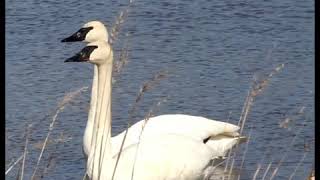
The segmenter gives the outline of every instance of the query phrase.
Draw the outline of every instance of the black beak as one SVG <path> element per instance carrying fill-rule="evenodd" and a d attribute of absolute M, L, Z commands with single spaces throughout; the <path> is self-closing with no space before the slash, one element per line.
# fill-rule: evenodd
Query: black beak
<path fill-rule="evenodd" d="M 82 28 L 77 31 L 77 32 L 66 38 L 60 41 L 63 42 L 71 42 L 84 41 L 86 36 L 89 31 L 93 29 L 93 27 L 85 27 L 87 28 Z"/>
<path fill-rule="evenodd" d="M 79 37 L 75 34 L 71 35 L 71 36 L 66 38 L 60 41 L 63 42 L 73 42 L 82 41 L 80 37 Z"/>
<path fill-rule="evenodd" d="M 65 62 L 87 62 L 88 60 L 88 58 L 86 58 L 79 53 L 71 57 L 64 61 Z"/>
<path fill-rule="evenodd" d="M 64 61 L 65 62 L 88 62 L 90 57 L 90 55 L 94 50 L 95 49 L 99 47 L 97 46 L 87 46 L 83 48 L 80 52 Z"/>

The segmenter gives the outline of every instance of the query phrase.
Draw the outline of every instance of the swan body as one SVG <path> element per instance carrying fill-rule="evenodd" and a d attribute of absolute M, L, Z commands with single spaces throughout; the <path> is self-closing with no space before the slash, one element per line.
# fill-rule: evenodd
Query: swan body
<path fill-rule="evenodd" d="M 236 142 L 240 139 L 237 132 L 239 127 L 231 124 L 192 116 L 182 115 L 163 115 L 165 118 L 161 116 L 155 117 L 147 122 L 140 138 L 140 134 L 144 121 L 138 122 L 129 129 L 129 142 L 122 151 L 115 175 L 113 179 L 123 180 L 130 179 L 144 180 L 151 179 L 196 179 L 202 176 L 206 176 L 206 169 L 211 165 L 211 160 L 221 155 L 222 149 L 229 149 L 214 147 L 222 144 L 227 147 Z M 105 180 L 112 179 L 114 169 L 119 153 L 112 148 L 118 148 L 117 137 L 122 141 L 123 132 L 111 140 L 111 85 L 113 54 L 112 49 L 106 41 L 96 41 L 89 44 L 74 56 L 66 60 L 66 62 L 78 61 L 77 62 L 87 61 L 97 65 L 97 89 L 96 108 L 93 125 L 91 144 L 87 162 L 87 175 L 93 180 Z M 225 138 L 230 140 L 221 142 Z M 157 120 L 158 117 L 163 120 Z"/>
<path fill-rule="evenodd" d="M 202 117 L 182 114 L 169 114 L 153 117 L 147 120 L 142 120 L 136 123 L 129 128 L 124 147 L 137 143 L 142 139 L 153 135 L 162 134 L 174 134 L 186 136 L 202 142 L 202 143 L 206 144 L 212 148 L 218 156 L 225 156 L 228 150 L 239 141 L 243 137 L 239 137 L 239 132 L 238 134 L 239 127 L 232 124 L 227 123 L 213 120 Z M 123 132 L 111 138 L 112 150 L 113 154 L 115 154 L 119 151 L 125 132 Z M 207 139 L 205 143 L 203 141 Z"/>
<path fill-rule="evenodd" d="M 164 134 L 160 135 L 150 136 L 144 139 L 137 145 L 126 146 L 122 153 L 115 174 L 114 179 L 121 180 L 131 179 L 132 175 L 134 180 L 144 180 L 185 179 L 197 179 L 206 175 L 202 173 L 209 167 L 211 162 L 210 160 L 217 155 L 210 147 L 200 142 L 189 137 L 175 134 Z M 113 158 L 103 160 L 100 177 L 99 178 L 99 173 L 95 173 L 91 174 L 92 169 L 87 169 L 88 176 L 94 179 L 111 179 L 118 153 L 111 157 Z"/>
<path fill-rule="evenodd" d="M 239 136 L 238 131 L 239 127 L 231 124 L 202 117 L 182 114 L 169 114 L 167 115 L 162 115 L 139 121 L 133 125 L 128 130 L 128 134 L 125 141 L 124 148 L 137 143 L 145 137 L 148 137 L 155 134 L 166 134 L 170 133 L 184 135 L 198 140 L 203 142 L 203 141 L 215 151 L 218 156 L 224 156 L 229 149 L 244 138 Z M 75 33 L 69 37 L 62 40 L 62 42 L 70 42 L 81 41 L 86 42 L 103 41 L 108 42 L 108 34 L 107 29 L 104 24 L 99 21 L 90 21 Z M 83 139 L 84 144 L 83 145 L 84 154 L 88 156 L 92 145 L 93 127 L 97 106 L 97 95 L 98 90 L 97 86 L 98 80 L 98 70 L 97 65 L 94 64 L 94 75 L 91 94 L 91 100 L 87 124 Z M 125 132 L 124 130 L 123 132 L 111 138 L 112 150 L 112 154 L 118 154 Z"/>

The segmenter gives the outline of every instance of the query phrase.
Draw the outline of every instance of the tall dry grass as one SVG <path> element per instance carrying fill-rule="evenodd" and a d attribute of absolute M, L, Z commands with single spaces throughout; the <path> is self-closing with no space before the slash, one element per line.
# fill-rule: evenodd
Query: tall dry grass
<path fill-rule="evenodd" d="M 120 159 L 124 144 L 127 136 L 128 130 L 131 127 L 134 115 L 138 108 L 138 106 L 142 99 L 144 94 L 149 91 L 153 88 L 163 79 L 167 77 L 167 71 L 160 71 L 152 77 L 152 79 L 144 83 L 144 84 L 140 89 L 139 93 L 137 95 L 133 105 L 130 110 L 129 113 L 129 118 L 127 122 L 127 127 L 125 131 L 124 138 L 123 138 L 117 158 L 113 173 L 112 178 L 113 179 L 118 165 L 119 159 Z M 150 117 L 151 116 L 154 109 L 152 107 L 149 112 L 145 117 L 145 119 L 146 119 L 143 127 L 144 127 Z M 156 104 L 160 105 L 162 101 L 160 101 Z M 143 129 L 145 128 L 142 128 L 142 130 L 140 134 L 143 133 Z M 134 169 L 133 167 L 132 174 L 133 176 Z"/>
<path fill-rule="evenodd" d="M 59 115 L 70 102 L 82 93 L 87 91 L 88 87 L 83 87 L 75 91 L 66 94 L 62 101 L 58 104 L 50 124 L 48 128 L 48 132 L 43 142 L 37 145 L 41 150 L 34 168 L 31 179 L 43 178 L 48 172 L 54 161 L 54 156 L 50 154 L 44 170 L 39 173 L 39 166 L 43 157 L 44 153 L 47 149 L 50 142 L 50 136 L 53 130 Z M 267 179 L 268 176 L 270 180 L 275 179 L 292 146 L 299 136 L 305 126 L 302 126 L 297 132 L 283 153 L 282 158 L 278 161 L 274 159 L 267 161 L 267 156 L 271 150 L 271 144 L 275 142 L 275 134 L 271 139 L 265 151 L 266 152 L 261 152 L 262 156 L 261 160 L 257 163 L 257 167 L 255 171 L 252 175 L 252 179 L 255 180 L 262 174 L 262 179 Z M 256 97 L 261 96 L 272 79 L 272 78 L 284 68 L 284 64 L 281 64 L 275 68 L 264 78 L 260 80 L 254 79 L 250 87 L 242 109 L 238 124 L 241 128 L 239 133 L 244 134 L 249 115 L 254 104 Z M 250 144 L 252 133 L 252 126 L 249 126 L 248 139 L 244 151 L 240 157 L 236 147 L 229 152 L 226 160 L 217 165 L 217 168 L 222 168 L 223 173 L 218 175 L 223 179 L 241 179 L 241 171 L 244 165 L 248 151 L 248 147 Z M 119 159 L 121 155 L 126 138 L 128 129 L 132 124 L 134 115 L 138 110 L 139 104 L 143 98 L 144 94 L 151 90 L 163 79 L 167 77 L 167 71 L 162 71 L 153 76 L 150 80 L 143 84 L 135 99 L 134 103 L 129 111 L 129 118 L 127 124 L 127 128 L 120 149 L 113 175 L 115 174 Z M 25 133 L 24 151 L 16 160 L 12 160 L 7 166 L 5 173 L 7 175 L 18 165 L 20 164 L 17 175 L 17 179 L 24 179 L 25 171 L 25 163 L 28 152 L 30 134 L 34 131 L 35 123 L 32 123 L 27 126 Z M 127 7 L 122 10 L 117 17 L 114 24 L 111 28 L 110 35 L 110 44 L 114 44 L 118 39 L 121 29 L 121 28 L 129 14 L 133 1 L 130 1 Z M 126 35 L 127 40 L 124 47 L 120 51 L 118 58 L 114 63 L 113 73 L 114 77 L 119 76 L 122 71 L 124 66 L 128 64 L 129 60 L 129 34 Z M 306 150 L 302 153 L 300 158 L 288 179 L 292 180 L 298 170 L 307 156 L 311 152 Z M 162 103 L 166 101 L 166 97 L 154 104 L 146 115 L 144 119 L 146 119 L 144 126 L 147 124 L 148 120 Z M 278 123 L 280 128 L 287 129 L 291 127 L 294 117 L 288 117 Z M 310 180 L 315 178 L 313 169 L 310 169 L 310 175 L 306 179 Z M 305 107 L 301 107 L 297 116 L 303 114 Z M 240 158 L 241 162 L 238 168 L 236 166 L 236 158 Z M 212 177 L 206 177 L 203 179 L 211 179 L 215 177 L 215 172 L 212 172 Z M 234 175 L 235 167 L 239 170 L 238 174 Z M 267 162 L 267 166 L 264 170 L 262 166 Z M 314 147 L 311 145 L 306 145 L 309 149 Z M 56 142 L 63 142 L 63 137 L 61 137 L 61 141 L 57 140 Z M 134 167 L 132 173 L 132 178 L 134 175 Z M 143 133 L 143 127 L 142 129 L 141 134 Z"/>
<path fill-rule="evenodd" d="M 44 153 L 47 148 L 47 143 L 48 145 L 50 135 L 54 129 L 54 126 L 58 116 L 64 109 L 73 100 L 83 92 L 87 91 L 88 87 L 83 87 L 74 91 L 70 92 L 66 94 L 62 100 L 58 104 L 55 112 L 52 117 L 52 120 L 48 128 L 48 132 L 42 144 L 40 153 L 38 157 L 37 162 L 33 169 L 34 169 L 31 178 L 32 180 L 38 178 L 36 175 L 37 172 L 42 158 Z M 28 152 L 28 146 L 30 146 L 29 139 L 30 136 L 33 131 L 37 129 L 34 128 L 37 127 L 37 123 L 39 123 L 42 121 L 39 121 L 28 124 L 25 133 L 25 141 L 23 154 L 11 165 L 7 169 L 4 175 L 8 175 L 16 165 L 22 161 L 18 172 L 17 179 L 21 179 L 21 180 L 25 178 L 24 174 L 25 166 L 25 162 Z"/>
<path fill-rule="evenodd" d="M 30 134 L 32 133 L 36 124 L 47 118 L 51 116 L 52 120 L 48 128 L 48 132 L 43 142 L 38 143 L 33 145 L 37 148 L 41 149 L 40 153 L 37 159 L 31 178 L 32 180 L 34 179 L 43 178 L 43 176 L 46 172 L 52 163 L 53 159 L 53 156 L 49 155 L 48 161 L 45 170 L 39 173 L 38 174 L 39 167 L 45 151 L 48 147 L 47 146 L 50 142 L 54 142 L 58 143 L 60 142 L 64 142 L 64 136 L 57 139 L 50 140 L 50 136 L 53 130 L 54 130 L 54 126 L 59 114 L 63 111 L 65 107 L 69 104 L 79 95 L 83 92 L 87 91 L 88 87 L 84 86 L 74 91 L 67 93 L 64 97 L 61 102 L 59 102 L 55 111 L 54 115 L 47 114 L 42 120 L 28 124 L 25 133 L 25 139 L 24 150 L 21 156 L 19 156 L 16 160 L 12 160 L 7 166 L 5 173 L 6 176 L 20 163 L 18 174 L 16 179 L 24 179 L 25 161 L 28 153 L 29 139 Z M 113 44 L 118 38 L 121 29 L 121 25 L 123 24 L 126 17 L 128 16 L 129 10 L 133 1 L 130 1 L 129 5 L 123 10 L 119 14 L 116 18 L 114 25 L 111 27 L 110 38 L 110 43 Z M 114 67 L 114 76 L 118 76 L 123 68 L 128 62 L 128 43 L 125 43 L 125 46 L 121 49 L 119 57 L 115 62 Z M 128 39 L 130 35 L 126 35 Z"/>

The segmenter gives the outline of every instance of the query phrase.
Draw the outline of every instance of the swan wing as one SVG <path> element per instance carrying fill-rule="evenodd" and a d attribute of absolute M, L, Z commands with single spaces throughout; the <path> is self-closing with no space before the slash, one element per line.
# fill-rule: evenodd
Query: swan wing
<path fill-rule="evenodd" d="M 161 135 L 153 135 L 140 140 L 139 145 L 135 144 L 127 147 L 122 151 L 114 179 L 120 180 L 131 179 L 132 175 L 134 180 L 160 180 L 167 179 L 165 180 L 184 179 L 196 179 L 202 176 L 205 169 L 211 161 L 212 157 L 216 156 L 209 146 L 207 146 L 203 143 L 185 136 L 174 134 L 165 134 Z M 102 179 L 110 179 L 111 169 L 113 170 L 114 165 L 117 158 L 118 154 L 115 154 L 112 159 L 112 163 L 108 165 L 102 165 Z M 132 171 L 134 166 L 134 172 Z M 107 160 L 106 162 L 111 162 Z"/>
<path fill-rule="evenodd" d="M 209 140 L 212 147 L 218 145 L 222 141 L 217 141 L 214 137 L 218 135 L 222 135 L 227 138 L 227 142 L 220 145 L 229 144 L 229 139 L 233 143 L 237 142 L 235 138 L 239 135 L 238 130 L 239 130 L 239 126 L 224 122 L 205 118 L 204 117 L 187 115 L 181 114 L 169 114 L 167 115 L 162 115 L 142 120 L 136 123 L 129 128 L 128 134 L 126 138 L 124 147 L 134 144 L 138 142 L 143 138 L 154 135 L 161 134 L 159 135 L 170 134 L 176 134 L 185 136 L 201 141 Z M 113 155 L 119 151 L 125 132 L 125 131 L 112 138 L 112 145 Z M 228 149 L 223 147 L 219 149 Z"/>

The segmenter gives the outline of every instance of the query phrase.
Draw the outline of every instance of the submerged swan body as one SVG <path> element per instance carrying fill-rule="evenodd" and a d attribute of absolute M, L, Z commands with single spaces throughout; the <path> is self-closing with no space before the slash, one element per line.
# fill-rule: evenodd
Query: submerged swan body
<path fill-rule="evenodd" d="M 239 127 L 231 124 L 202 117 L 182 114 L 170 114 L 168 115 L 162 115 L 149 118 L 149 119 L 145 126 L 141 137 L 140 136 L 142 128 L 145 124 L 145 120 L 139 121 L 129 128 L 127 137 L 125 141 L 124 148 L 134 144 L 138 143 L 141 138 L 147 137 L 156 134 L 177 134 L 189 137 L 194 139 L 199 140 L 212 148 L 217 156 L 224 156 L 229 149 L 237 143 L 245 138 L 239 137 L 238 131 Z M 84 25 L 81 29 L 69 37 L 61 41 L 64 42 L 72 42 L 79 41 L 86 42 L 103 41 L 108 42 L 108 33 L 104 24 L 99 21 L 90 21 Z M 90 107 L 87 124 L 83 140 L 84 142 L 83 147 L 85 155 L 89 154 L 91 150 L 93 135 L 93 125 L 97 109 L 98 81 L 98 69 L 96 64 L 94 64 L 94 75 L 92 87 Z M 111 138 L 111 151 L 113 155 L 118 154 L 125 132 L 124 130 L 123 132 Z"/>
<path fill-rule="evenodd" d="M 196 179 L 206 175 L 206 169 L 211 165 L 211 160 L 220 155 L 220 151 L 216 150 L 207 143 L 210 141 L 220 141 L 223 136 L 235 139 L 240 139 L 232 136 L 237 136 L 239 127 L 231 124 L 209 120 L 197 117 L 195 120 L 185 115 L 171 115 L 158 116 L 161 120 L 154 119 L 147 123 L 145 131 L 138 144 L 135 138 L 138 133 L 140 136 L 140 125 L 143 121 L 137 122 L 129 132 L 129 138 L 133 139 L 131 143 L 126 145 L 122 152 L 114 177 L 113 176 L 113 171 L 119 154 L 116 152 L 112 152 L 114 147 L 117 147 L 116 143 L 112 143 L 111 136 L 111 86 L 113 53 L 111 47 L 106 41 L 97 41 L 89 44 L 74 56 L 66 60 L 66 62 L 78 62 L 87 61 L 96 65 L 98 70 L 97 75 L 97 93 L 95 117 L 93 122 L 92 141 L 87 162 L 87 174 L 93 180 L 104 180 L 113 179 L 122 180 L 133 179 L 137 180 L 164 179 Z M 176 116 L 185 117 L 178 120 L 173 120 Z M 166 130 L 160 129 L 166 127 Z M 197 130 L 202 128 L 202 131 Z"/>

